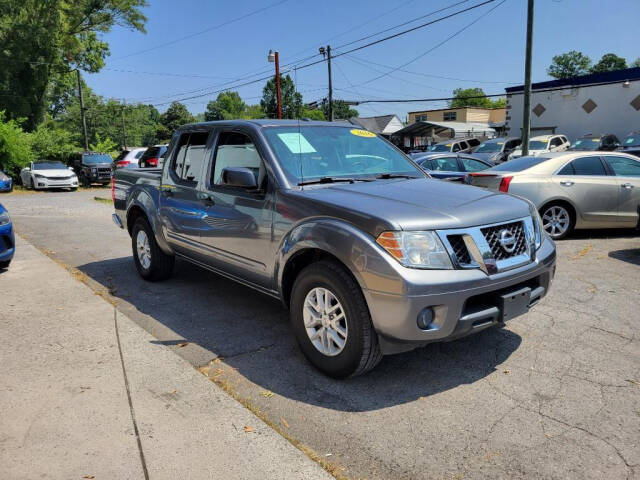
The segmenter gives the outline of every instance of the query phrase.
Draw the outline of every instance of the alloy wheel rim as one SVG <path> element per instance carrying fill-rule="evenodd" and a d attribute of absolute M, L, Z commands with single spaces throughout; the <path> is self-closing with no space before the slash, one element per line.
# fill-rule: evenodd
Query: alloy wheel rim
<path fill-rule="evenodd" d="M 145 270 L 150 268 L 151 262 L 151 257 L 149 240 L 147 235 L 145 231 L 140 230 L 137 235 L 136 239 L 137 251 L 138 258 L 141 265 Z"/>
<path fill-rule="evenodd" d="M 306 332 L 310 340 L 316 349 L 326 356 L 335 356 L 341 353 L 345 347 L 348 334 L 348 327 L 347 318 L 343 307 L 334 294 L 326 288 L 316 287 L 307 294 L 303 306 L 303 319 Z"/>
<path fill-rule="evenodd" d="M 568 230 L 570 223 L 570 217 L 568 212 L 565 208 L 558 206 L 553 206 L 545 211 L 542 218 L 544 230 L 552 237 L 557 237 L 563 235 Z"/>

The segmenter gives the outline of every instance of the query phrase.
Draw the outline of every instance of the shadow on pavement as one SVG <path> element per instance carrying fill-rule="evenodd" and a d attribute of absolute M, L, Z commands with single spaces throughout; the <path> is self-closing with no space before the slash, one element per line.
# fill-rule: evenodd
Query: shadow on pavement
<path fill-rule="evenodd" d="M 432 344 L 414 351 L 384 358 L 374 371 L 364 376 L 344 381 L 330 379 L 314 369 L 301 354 L 290 329 L 287 310 L 276 300 L 185 262 L 178 262 L 175 277 L 165 282 L 157 283 L 145 282 L 138 276 L 130 256 L 81 265 L 80 270 L 109 289 L 113 295 L 131 304 L 140 312 L 165 325 L 182 338 L 160 339 L 152 343 L 173 346 L 183 342 L 193 343 L 219 356 L 239 373 L 262 388 L 294 400 L 339 411 L 371 411 L 408 402 L 480 380 L 492 372 L 518 348 L 522 338 L 506 329 L 493 328 L 454 342 Z"/>
<path fill-rule="evenodd" d="M 615 238 L 631 238 L 640 237 L 640 230 L 636 229 L 581 229 L 579 230 L 575 230 L 564 240 L 592 239 Z"/>
<path fill-rule="evenodd" d="M 640 265 L 640 248 L 636 248 L 634 249 L 629 249 L 617 250 L 609 252 L 608 256 L 612 258 L 633 264 Z"/>

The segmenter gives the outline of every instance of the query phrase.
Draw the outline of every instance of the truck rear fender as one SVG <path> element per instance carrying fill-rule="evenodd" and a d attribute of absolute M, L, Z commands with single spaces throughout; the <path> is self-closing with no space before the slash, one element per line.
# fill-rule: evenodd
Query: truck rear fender
<path fill-rule="evenodd" d="M 140 216 L 145 216 L 154 232 L 155 239 L 158 245 L 165 253 L 169 254 L 173 253 L 164 236 L 160 219 L 157 212 L 159 211 L 159 192 L 157 188 L 152 188 L 149 186 L 145 188 L 139 186 L 132 189 L 127 200 L 127 208 L 126 225 L 130 234 L 136 219 Z"/>
<path fill-rule="evenodd" d="M 402 293 L 403 285 L 401 277 L 397 274 L 395 262 L 375 241 L 373 237 L 349 223 L 332 218 L 313 218 L 293 227 L 288 234 L 284 236 L 278 249 L 274 273 L 282 300 L 288 306 L 290 292 L 296 277 L 300 270 L 320 257 L 333 257 L 348 269 L 363 290 L 379 290 Z"/>

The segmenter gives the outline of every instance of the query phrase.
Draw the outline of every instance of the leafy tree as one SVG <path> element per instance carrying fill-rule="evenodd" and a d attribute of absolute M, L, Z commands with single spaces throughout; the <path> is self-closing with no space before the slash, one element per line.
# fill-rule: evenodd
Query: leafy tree
<path fill-rule="evenodd" d="M 640 57 L 639 57 L 630 64 L 629 67 L 632 68 L 640 67 Z"/>
<path fill-rule="evenodd" d="M 227 91 L 219 94 L 217 99 L 208 103 L 205 113 L 205 121 L 240 119 L 245 117 L 247 106 L 236 91 Z"/>
<path fill-rule="evenodd" d="M 296 91 L 294 82 L 289 75 L 283 77 L 281 74 L 280 85 L 281 89 L 282 117 L 288 119 L 300 118 L 302 113 L 302 95 Z M 263 95 L 260 104 L 267 118 L 277 118 L 276 78 L 274 77 L 268 80 L 263 90 Z"/>
<path fill-rule="evenodd" d="M 302 114 L 302 118 L 308 118 L 312 120 L 322 121 L 326 120 L 325 114 L 324 114 L 323 110 L 319 109 L 309 109 L 305 107 L 303 110 Z"/>
<path fill-rule="evenodd" d="M 101 139 L 98 134 L 96 137 L 96 143 L 89 145 L 91 150 L 95 152 L 108 153 L 114 158 L 117 156 L 117 143 L 113 141 L 109 138 Z"/>
<path fill-rule="evenodd" d="M 453 108 L 471 106 L 486 108 L 491 108 L 492 104 L 491 100 L 486 95 L 484 91 L 480 88 L 468 88 L 466 89 L 458 88 L 453 91 L 454 99 L 450 101 L 450 107 Z M 479 98 L 472 98 L 474 97 L 481 97 Z"/>
<path fill-rule="evenodd" d="M 557 79 L 568 78 L 588 74 L 591 66 L 591 59 L 587 56 L 580 52 L 572 50 L 566 53 L 554 56 L 552 59 L 552 63 L 547 70 L 547 74 L 552 77 Z"/>
<path fill-rule="evenodd" d="M 71 133 L 65 130 L 57 128 L 55 126 L 42 123 L 35 131 L 31 133 L 31 145 L 32 155 L 34 159 L 38 159 L 57 160 L 65 162 L 73 152 L 80 150 L 79 144 L 73 142 L 71 138 Z"/>
<path fill-rule="evenodd" d="M 612 53 L 606 53 L 590 70 L 591 73 L 597 73 L 613 71 L 627 68 L 626 61 L 625 59 L 616 55 Z"/>
<path fill-rule="evenodd" d="M 248 105 L 246 109 L 246 118 L 249 119 L 257 119 L 266 118 L 266 115 L 260 104 L 256 104 L 258 105 Z"/>
<path fill-rule="evenodd" d="M 8 118 L 15 119 L 24 117 L 27 130 L 33 130 L 44 118 L 48 94 L 52 95 L 55 105 L 57 96 L 56 85 L 64 84 L 69 85 L 70 79 L 69 72 L 76 68 L 90 72 L 98 72 L 104 65 L 104 59 L 109 53 L 109 45 L 98 36 L 110 31 L 115 24 L 143 32 L 146 19 L 139 9 L 146 5 L 146 0 L 0 0 L 0 77 L 0 109 L 6 110 Z"/>
<path fill-rule="evenodd" d="M 161 114 L 159 121 L 160 125 L 158 126 L 156 135 L 159 141 L 164 141 L 168 140 L 176 129 L 182 125 L 192 123 L 196 120 L 188 110 L 185 105 L 174 101 L 169 106 L 165 113 Z"/>
<path fill-rule="evenodd" d="M 334 119 L 339 120 L 345 120 L 350 118 L 359 116 L 359 112 L 355 109 L 351 108 L 349 104 L 342 100 L 333 100 L 333 113 Z M 326 99 L 322 101 L 321 106 L 323 112 L 326 119 L 329 120 L 329 107 L 328 102 Z"/>
<path fill-rule="evenodd" d="M 22 167 L 28 164 L 32 159 L 31 140 L 28 134 L 24 132 L 16 120 L 7 120 L 4 112 L 0 110 L 0 169 L 4 171 L 11 176 L 17 178 Z"/>

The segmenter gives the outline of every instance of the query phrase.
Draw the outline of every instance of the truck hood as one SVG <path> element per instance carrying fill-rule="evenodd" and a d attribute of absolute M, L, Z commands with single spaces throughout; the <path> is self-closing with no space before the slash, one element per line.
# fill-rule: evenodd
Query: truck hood
<path fill-rule="evenodd" d="M 470 186 L 432 179 L 399 179 L 315 187 L 291 192 L 304 203 L 313 202 L 315 206 L 307 205 L 306 208 L 312 208 L 317 214 L 335 216 L 354 223 L 375 236 L 385 230 L 424 230 L 461 228 L 505 221 L 529 215 L 529 206 L 525 201 L 509 195 L 493 192 Z"/>

